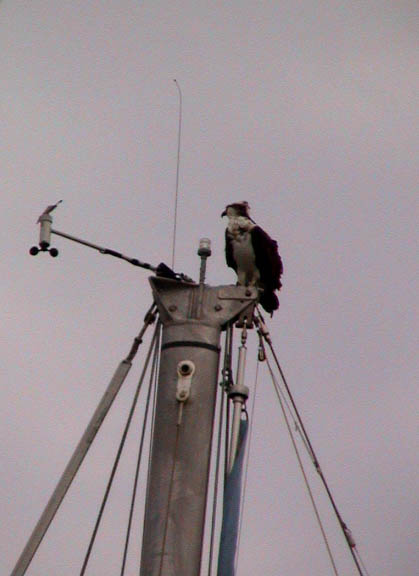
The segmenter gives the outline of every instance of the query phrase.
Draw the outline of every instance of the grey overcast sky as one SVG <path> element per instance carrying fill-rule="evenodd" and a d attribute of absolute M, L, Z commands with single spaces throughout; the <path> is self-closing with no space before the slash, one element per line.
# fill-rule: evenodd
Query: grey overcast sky
<path fill-rule="evenodd" d="M 286 268 L 280 309 L 269 324 L 275 345 L 323 468 L 342 513 L 353 532 L 371 576 L 416 576 L 419 564 L 417 335 L 418 29 L 418 4 L 414 1 L 186 1 L 90 0 L 17 2 L 5 0 L 0 4 L 0 119 L 2 355 L 0 397 L 0 574 L 9 574 L 119 361 L 125 356 L 151 301 L 146 272 L 56 237 L 59 258 L 29 257 L 28 248 L 37 242 L 36 218 L 48 203 L 64 200 L 53 216 L 56 228 L 150 262 L 171 261 L 178 113 L 177 77 L 184 96 L 176 268 L 197 278 L 199 264 L 196 251 L 200 236 L 211 237 L 214 253 L 207 266 L 210 284 L 235 283 L 234 274 L 224 265 L 222 208 L 231 201 L 248 199 L 254 219 L 278 239 Z M 237 576 L 324 576 L 332 573 L 265 368 L 258 385 Z M 139 370 L 137 363 L 27 574 L 33 576 L 78 574 Z M 106 576 L 118 573 L 137 442 L 134 434 L 129 444 L 88 574 Z M 341 576 L 357 574 L 314 473 L 309 470 Z M 251 337 L 248 383 L 253 391 L 256 337 Z M 129 573 L 135 575 L 140 543 L 136 538 L 129 556 Z M 136 530 L 140 533 L 141 509 L 137 509 Z"/>

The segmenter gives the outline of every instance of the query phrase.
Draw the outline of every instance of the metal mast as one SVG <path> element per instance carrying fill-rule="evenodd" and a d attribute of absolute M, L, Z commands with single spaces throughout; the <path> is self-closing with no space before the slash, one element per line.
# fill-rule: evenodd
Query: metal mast
<path fill-rule="evenodd" d="M 204 284 L 205 275 L 201 265 L 200 284 L 194 285 L 161 278 L 151 278 L 151 284 L 163 329 L 160 366 L 150 474 L 148 480 L 140 576 L 197 576 L 200 571 L 210 459 L 217 385 L 220 347 L 220 335 L 223 328 L 247 310 L 250 319 L 257 296 L 257 289 L 238 286 L 211 287 Z M 204 260 L 209 254 L 202 251 L 202 242 L 199 253 Z"/>

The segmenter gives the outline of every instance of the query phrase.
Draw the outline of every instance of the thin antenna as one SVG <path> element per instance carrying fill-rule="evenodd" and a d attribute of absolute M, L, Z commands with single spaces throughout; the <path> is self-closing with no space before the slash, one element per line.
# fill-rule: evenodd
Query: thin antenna
<path fill-rule="evenodd" d="M 175 263 L 176 234 L 177 226 L 177 213 L 178 199 L 179 177 L 180 159 L 181 137 L 182 115 L 182 93 L 179 84 L 176 79 L 174 79 L 179 95 L 179 110 L 178 133 L 177 156 L 176 183 L 175 199 L 174 222 L 173 232 L 172 255 L 172 260 L 171 264 L 173 270 Z"/>

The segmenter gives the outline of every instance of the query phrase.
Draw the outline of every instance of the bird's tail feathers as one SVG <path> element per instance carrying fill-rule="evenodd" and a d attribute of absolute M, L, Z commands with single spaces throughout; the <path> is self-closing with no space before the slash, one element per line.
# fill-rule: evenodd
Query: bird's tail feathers
<path fill-rule="evenodd" d="M 265 290 L 265 291 L 261 292 L 260 297 L 260 303 L 264 310 L 272 315 L 273 315 L 273 312 L 279 308 L 279 302 L 278 298 L 274 292 L 270 292 Z"/>

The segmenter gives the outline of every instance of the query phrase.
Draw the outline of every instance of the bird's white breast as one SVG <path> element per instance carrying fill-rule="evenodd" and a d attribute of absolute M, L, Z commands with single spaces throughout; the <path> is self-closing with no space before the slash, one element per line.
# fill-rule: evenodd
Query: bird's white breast
<path fill-rule="evenodd" d="M 238 282 L 242 285 L 254 285 L 258 282 L 260 275 L 255 263 L 255 255 L 250 232 L 254 225 L 251 221 L 243 217 L 230 218 L 228 226 L 228 232 L 232 240 L 233 257 L 236 263 L 237 267 Z"/>

